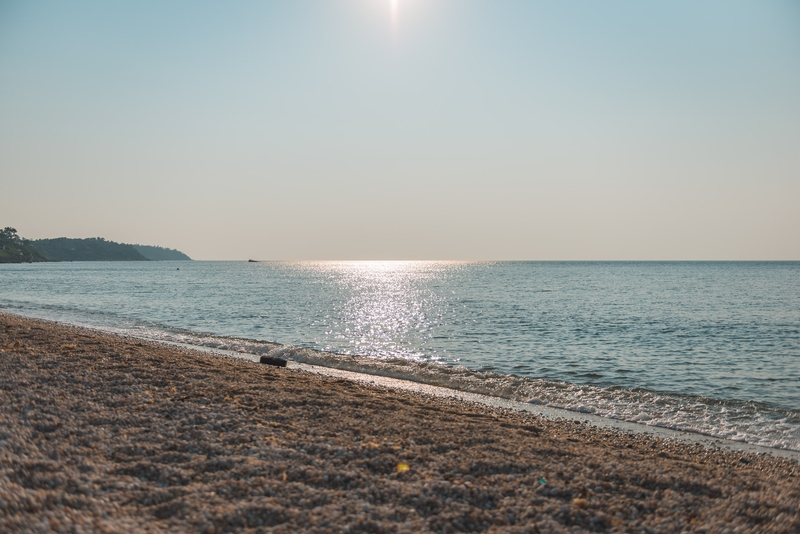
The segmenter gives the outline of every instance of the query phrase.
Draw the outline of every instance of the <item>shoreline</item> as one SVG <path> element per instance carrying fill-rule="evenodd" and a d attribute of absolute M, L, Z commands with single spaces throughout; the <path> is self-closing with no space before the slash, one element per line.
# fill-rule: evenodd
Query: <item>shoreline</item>
<path fill-rule="evenodd" d="M 593 427 L 616 430 L 622 432 L 645 435 L 691 444 L 700 445 L 712 449 L 725 449 L 733 452 L 750 453 L 780 457 L 800 462 L 800 451 L 767 447 L 740 441 L 725 439 L 690 431 L 678 430 L 666 427 L 655 426 L 543 405 L 534 404 L 481 394 L 446 388 L 413 381 L 307 364 L 289 360 L 288 366 L 319 375 L 344 378 L 375 386 L 415 392 L 423 395 L 459 399 L 468 402 L 502 409 L 531 414 L 553 420 L 564 420 L 588 424 Z"/>
<path fill-rule="evenodd" d="M 0 530 L 64 530 L 79 526 L 96 530 L 297 531 L 475 531 L 520 532 L 583 530 L 720 531 L 730 527 L 767 532 L 800 531 L 800 469 L 796 460 L 739 451 L 730 451 L 559 419 L 456 399 L 317 374 L 299 364 L 281 370 L 236 358 L 0 313 L 0 418 Z"/>
<path fill-rule="evenodd" d="M 386 375 L 366 369 L 357 370 L 344 366 L 317 364 L 318 358 L 306 358 L 307 354 L 328 354 L 312 349 L 282 344 L 272 341 L 261 341 L 235 337 L 224 337 L 208 335 L 207 337 L 232 342 L 235 347 L 221 348 L 213 344 L 194 344 L 180 341 L 142 336 L 67 320 L 44 318 L 0 308 L 0 315 L 5 313 L 16 317 L 82 329 L 93 333 L 104 334 L 165 346 L 258 362 L 261 355 L 273 354 L 287 360 L 289 367 L 316 374 L 347 379 L 380 387 L 385 387 L 441 397 L 451 397 L 488 406 L 535 414 L 552 419 L 563 419 L 585 423 L 595 426 L 680 441 L 685 443 L 702 445 L 714 449 L 718 448 L 747 453 L 766 454 L 800 461 L 800 450 L 761 445 L 742 440 L 733 440 L 692 430 L 675 429 L 668 426 L 654 425 L 542 404 L 532 403 L 415 380 L 411 378 Z M 247 344 L 257 343 L 259 347 L 255 350 Z M 299 360 L 294 359 L 300 354 Z"/>

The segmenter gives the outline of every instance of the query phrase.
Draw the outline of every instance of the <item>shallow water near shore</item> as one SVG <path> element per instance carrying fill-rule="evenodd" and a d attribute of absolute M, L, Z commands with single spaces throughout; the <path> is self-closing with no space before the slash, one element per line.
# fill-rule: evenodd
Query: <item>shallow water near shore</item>
<path fill-rule="evenodd" d="M 282 263 L 205 262 L 151 262 L 0 265 L 0 309 L 152 339 L 247 353 L 281 355 L 299 362 L 404 379 L 536 405 L 686 431 L 776 448 L 800 450 L 800 263 L 584 262 L 306 262 Z"/>

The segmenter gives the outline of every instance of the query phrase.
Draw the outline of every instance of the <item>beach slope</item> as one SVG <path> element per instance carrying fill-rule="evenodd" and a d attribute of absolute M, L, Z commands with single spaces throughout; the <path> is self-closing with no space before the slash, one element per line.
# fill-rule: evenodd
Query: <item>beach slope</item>
<path fill-rule="evenodd" d="M 579 531 L 718 532 L 800 532 L 800 469 L 794 460 L 716 450 L 460 402 L 377 388 L 354 382 L 129 339 L 0 313 L 0 532 L 49 531 L 344 532 L 542 532 Z"/>

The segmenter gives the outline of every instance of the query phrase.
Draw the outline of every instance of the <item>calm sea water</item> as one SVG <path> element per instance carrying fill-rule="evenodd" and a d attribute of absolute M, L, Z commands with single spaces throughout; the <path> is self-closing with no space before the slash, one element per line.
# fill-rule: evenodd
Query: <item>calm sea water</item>
<path fill-rule="evenodd" d="M 296 262 L 292 263 L 180 262 L 98 263 L 0 265 L 0 310 L 94 326 L 144 337 L 260 353 L 274 349 L 267 341 L 293 346 L 281 352 L 300 361 L 412 379 L 438 385 L 781 448 L 800 450 L 800 262 L 564 262 Z"/>

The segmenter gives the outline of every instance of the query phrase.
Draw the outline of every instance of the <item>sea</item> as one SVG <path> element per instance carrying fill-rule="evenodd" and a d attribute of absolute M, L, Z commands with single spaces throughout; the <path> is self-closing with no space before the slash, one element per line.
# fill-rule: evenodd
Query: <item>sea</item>
<path fill-rule="evenodd" d="M 252 355 L 271 354 L 314 365 L 400 379 L 467 392 L 778 449 L 800 451 L 800 262 L 433 262 L 411 261 L 340 262 L 164 262 L 85 262 L 0 265 L 0 310 L 142 338 Z"/>

